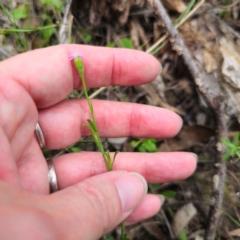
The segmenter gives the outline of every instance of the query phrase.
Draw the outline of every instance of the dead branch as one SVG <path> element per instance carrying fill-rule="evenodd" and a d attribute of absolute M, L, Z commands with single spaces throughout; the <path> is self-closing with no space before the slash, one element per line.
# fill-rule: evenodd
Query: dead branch
<path fill-rule="evenodd" d="M 214 240 L 215 238 L 217 226 L 219 218 L 221 211 L 224 194 L 224 190 L 226 175 L 226 164 L 221 161 L 224 153 L 225 152 L 224 145 L 220 142 L 220 138 L 226 138 L 228 134 L 227 127 L 226 119 L 224 116 L 224 98 L 221 94 L 214 99 L 214 108 L 216 116 L 217 132 L 217 139 L 218 139 L 216 151 L 216 156 L 215 161 L 218 168 L 217 174 L 213 177 L 214 185 L 211 199 L 211 203 L 210 208 L 208 214 L 207 227 L 206 225 L 205 238 L 207 240 Z"/>
<path fill-rule="evenodd" d="M 167 13 L 162 4 L 160 0 L 148 0 L 149 3 L 154 10 L 155 14 L 159 17 L 163 24 L 169 36 L 172 47 L 179 55 L 181 55 L 195 82 L 201 94 L 206 101 L 210 109 L 212 109 L 215 114 L 216 122 L 216 137 L 218 141 L 216 148 L 216 155 L 215 162 L 218 170 L 214 178 L 214 190 L 213 188 L 211 203 L 209 211 L 207 224 L 206 228 L 205 239 L 208 240 L 214 240 L 216 232 L 217 225 L 220 213 L 222 204 L 224 192 L 224 186 L 226 174 L 226 165 L 222 161 L 222 157 L 224 153 L 224 147 L 219 138 L 223 138 L 227 136 L 227 128 L 225 119 L 224 114 L 224 96 L 220 95 L 214 96 L 211 92 L 206 86 L 204 80 L 207 81 L 206 76 L 202 77 L 204 76 L 196 64 L 187 47 L 183 41 L 177 30 L 173 25 L 170 18 Z"/>

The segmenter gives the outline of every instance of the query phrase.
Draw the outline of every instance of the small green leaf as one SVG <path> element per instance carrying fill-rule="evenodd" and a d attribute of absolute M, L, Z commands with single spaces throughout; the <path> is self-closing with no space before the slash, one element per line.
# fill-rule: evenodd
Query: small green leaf
<path fill-rule="evenodd" d="M 157 151 L 156 140 L 154 139 L 147 139 L 145 140 L 144 140 L 138 148 L 139 151 L 142 152 L 155 152 Z"/>
<path fill-rule="evenodd" d="M 236 150 L 236 148 L 230 148 L 230 155 L 232 158 L 235 154 Z"/>
<path fill-rule="evenodd" d="M 92 35 L 90 34 L 85 34 L 83 37 L 83 41 L 85 44 L 90 42 L 92 39 Z"/>
<path fill-rule="evenodd" d="M 17 8 L 12 11 L 12 15 L 14 19 L 14 20 L 25 19 L 27 16 L 27 5 L 23 4 L 24 5 L 21 5 Z"/>
<path fill-rule="evenodd" d="M 106 47 L 113 48 L 115 47 L 115 43 L 114 42 L 110 42 L 109 45 L 108 43 Z"/>
<path fill-rule="evenodd" d="M 85 44 L 89 43 L 92 39 L 92 34 L 89 30 L 85 29 L 84 29 L 80 27 L 80 35 L 82 40 Z"/>
<path fill-rule="evenodd" d="M 116 157 L 119 152 L 120 151 L 116 151 L 114 154 L 113 161 L 114 164 Z"/>
<path fill-rule="evenodd" d="M 97 133 L 98 131 L 95 125 L 92 120 L 88 119 L 87 120 L 93 131 Z"/>
<path fill-rule="evenodd" d="M 228 149 L 222 158 L 222 162 L 224 162 L 228 160 L 231 156 L 231 149 Z"/>
<path fill-rule="evenodd" d="M 123 38 L 119 41 L 118 46 L 121 48 L 128 48 L 132 49 L 133 48 L 133 44 L 131 39 L 126 37 Z"/>
<path fill-rule="evenodd" d="M 150 189 L 153 190 L 157 189 L 160 185 L 161 184 L 149 184 Z"/>
<path fill-rule="evenodd" d="M 49 42 L 49 39 L 56 33 L 56 29 L 54 28 L 50 28 L 42 30 L 43 37 L 45 41 L 45 42 Z"/>
<path fill-rule="evenodd" d="M 133 148 L 137 147 L 137 146 L 139 142 L 135 140 L 132 140 L 130 144 Z"/>
<path fill-rule="evenodd" d="M 226 146 L 230 147 L 234 147 L 234 143 L 233 145 L 231 142 L 227 137 L 226 139 L 222 138 L 220 139 L 222 143 L 224 143 Z"/>
<path fill-rule="evenodd" d="M 239 159 L 240 157 L 240 152 L 238 151 L 237 150 L 236 154 Z"/>
<path fill-rule="evenodd" d="M 72 147 L 70 148 L 71 152 L 81 152 L 81 148 L 79 147 Z"/>
<path fill-rule="evenodd" d="M 187 240 L 187 236 L 185 231 L 183 230 L 182 230 L 178 237 L 179 239 L 180 240 Z"/>
<path fill-rule="evenodd" d="M 240 133 L 237 133 L 234 138 L 233 143 L 236 147 L 237 146 L 239 145 L 239 141 Z"/>
<path fill-rule="evenodd" d="M 139 148 L 137 148 L 139 152 L 146 152 L 146 150 L 145 146 L 141 144 L 141 145 L 137 147 Z"/>
<path fill-rule="evenodd" d="M 44 4 L 54 7 L 56 10 L 62 9 L 61 8 L 63 5 L 63 1 L 59 0 L 41 0 L 41 3 Z"/>
<path fill-rule="evenodd" d="M 119 100 L 122 102 L 127 102 L 127 97 L 123 97 Z"/>
<path fill-rule="evenodd" d="M 163 195 L 167 198 L 174 198 L 177 194 L 175 191 L 171 190 L 166 190 L 162 192 L 161 191 L 161 195 Z"/>

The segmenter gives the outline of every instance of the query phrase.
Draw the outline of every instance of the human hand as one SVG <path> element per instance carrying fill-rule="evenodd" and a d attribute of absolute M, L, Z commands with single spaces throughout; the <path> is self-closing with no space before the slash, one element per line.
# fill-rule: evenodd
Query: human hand
<path fill-rule="evenodd" d="M 161 203 L 157 196 L 146 194 L 147 186 L 145 181 L 140 174 L 150 183 L 156 183 L 179 180 L 188 177 L 196 168 L 196 159 L 192 153 L 119 153 L 114 164 L 114 172 L 106 173 L 105 165 L 100 153 L 84 152 L 67 154 L 54 158 L 54 164 L 58 180 L 59 191 L 49 196 L 48 168 L 38 143 L 34 135 L 35 125 L 39 122 L 46 140 L 46 147 L 50 149 L 57 149 L 69 146 L 90 133 L 83 126 L 89 117 L 89 110 L 85 99 L 65 101 L 66 97 L 70 94 L 72 90 L 81 88 L 81 82 L 76 71 L 68 60 L 68 55 L 77 51 L 84 53 L 83 59 L 85 66 L 86 85 L 90 88 L 95 88 L 111 85 L 128 86 L 147 83 L 153 80 L 159 72 L 159 63 L 151 56 L 141 52 L 121 49 L 112 49 L 75 45 L 61 45 L 22 54 L 0 63 L 0 142 L 1 159 L 0 164 L 0 179 L 15 186 L 10 188 L 6 183 L 1 182 L 0 208 L 12 201 L 11 209 L 17 209 L 16 214 L 20 213 L 19 218 L 25 224 L 30 218 L 37 222 L 36 227 L 37 234 L 49 234 L 59 239 L 95 239 L 114 228 L 125 218 L 128 224 L 136 222 L 152 216 L 159 210 Z M 129 103 L 123 103 L 92 100 L 99 131 L 102 137 L 123 137 L 128 136 L 139 137 L 166 138 L 174 136 L 180 130 L 182 123 L 181 119 L 174 113 L 165 109 Z M 26 226 L 19 225 L 19 231 L 26 235 Z"/>

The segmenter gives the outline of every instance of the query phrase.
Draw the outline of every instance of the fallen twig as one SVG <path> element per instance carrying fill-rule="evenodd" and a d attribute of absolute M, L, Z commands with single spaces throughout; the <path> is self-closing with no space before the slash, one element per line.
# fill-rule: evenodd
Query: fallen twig
<path fill-rule="evenodd" d="M 216 115 L 217 131 L 217 138 L 218 140 L 216 150 L 216 156 L 215 161 L 218 168 L 217 174 L 213 177 L 214 183 L 210 207 L 208 215 L 207 226 L 206 225 L 205 238 L 207 240 L 214 240 L 215 238 L 217 227 L 218 222 L 221 211 L 224 194 L 224 190 L 226 175 L 226 164 L 221 161 L 225 151 L 225 146 L 221 143 L 220 138 L 226 138 L 228 135 L 226 120 L 224 116 L 224 96 L 220 95 L 215 97 L 213 102 Z"/>
<path fill-rule="evenodd" d="M 188 49 L 182 39 L 177 30 L 172 23 L 171 20 L 163 6 L 160 0 L 148 0 L 149 4 L 151 5 L 154 10 L 155 14 L 160 18 L 170 38 L 170 41 L 174 50 L 180 55 L 181 55 L 193 78 L 195 83 L 198 87 L 199 91 L 206 101 L 209 107 L 214 111 L 216 120 L 217 132 L 216 137 L 218 141 L 216 149 L 216 155 L 215 162 L 218 168 L 217 173 L 214 178 L 214 187 L 212 195 L 211 203 L 208 216 L 208 220 L 206 228 L 205 239 L 207 240 L 211 240 L 215 239 L 216 230 L 221 208 L 223 199 L 224 191 L 224 186 L 226 174 L 226 165 L 222 162 L 222 158 L 224 151 L 224 146 L 219 140 L 227 136 L 227 129 L 223 111 L 224 105 L 224 99 L 223 95 L 214 96 L 205 85 L 203 75 L 192 57 Z"/>

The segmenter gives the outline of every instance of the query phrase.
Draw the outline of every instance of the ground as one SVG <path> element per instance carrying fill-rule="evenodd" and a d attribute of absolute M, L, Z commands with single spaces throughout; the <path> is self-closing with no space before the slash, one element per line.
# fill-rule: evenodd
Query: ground
<path fill-rule="evenodd" d="M 224 193 L 223 205 L 215 214 L 219 214 L 219 220 L 216 232 L 216 239 L 240 239 L 240 190 L 240 156 L 238 152 L 240 124 L 240 21 L 240 1 L 236 0 L 187 1 L 179 0 L 162 0 L 168 15 L 173 23 L 178 24 L 180 35 L 193 57 L 193 64 L 197 66 L 203 77 L 201 85 L 189 69 L 189 63 L 184 60 L 184 54 L 176 46 L 173 38 L 165 40 L 154 46 L 167 32 L 161 18 L 152 7 L 153 1 L 142 0 L 82 1 L 73 0 L 72 5 L 55 0 L 25 1 L 15 0 L 8 4 L 8 0 L 2 0 L 0 8 L 0 25 L 5 29 L 0 29 L 0 59 L 4 60 L 10 56 L 32 49 L 63 43 L 72 42 L 100 46 L 134 48 L 151 53 L 161 62 L 163 68 L 161 74 L 153 83 L 136 87 L 110 87 L 98 95 L 99 98 L 121 101 L 135 102 L 168 108 L 176 112 L 182 117 L 184 124 L 180 133 L 174 139 L 117 139 L 102 140 L 112 151 L 119 147 L 121 151 L 190 151 L 196 153 L 199 159 L 197 169 L 193 176 L 184 181 L 154 185 L 149 185 L 149 192 L 166 195 L 166 200 L 162 209 L 156 216 L 138 224 L 127 228 L 128 238 L 133 239 L 204 239 L 204 232 L 209 224 L 209 210 L 213 200 L 222 196 L 217 196 L 219 190 Z M 63 152 L 94 148 L 93 144 L 86 139 L 62 151 Z M 214 188 L 214 181 L 221 179 L 219 169 L 226 163 L 227 167 L 225 185 L 222 189 Z M 191 3 L 191 17 L 181 15 Z M 46 158 L 54 156 L 58 151 L 45 151 Z M 115 238 L 119 238 L 119 231 L 117 230 L 108 235 Z M 80 93 L 75 90 L 69 98 L 79 97 Z M 219 128 L 219 122 L 225 123 L 225 128 Z M 226 140 L 221 144 L 221 135 Z M 22 30 L 21 34 L 16 32 L 17 28 Z M 232 153 L 225 157 L 224 152 Z M 13 34 L 8 30 L 13 28 Z"/>

